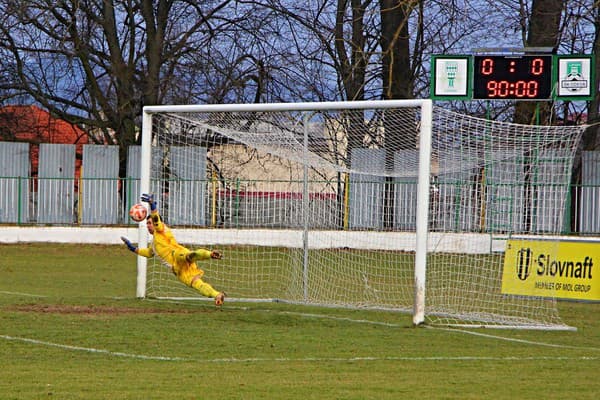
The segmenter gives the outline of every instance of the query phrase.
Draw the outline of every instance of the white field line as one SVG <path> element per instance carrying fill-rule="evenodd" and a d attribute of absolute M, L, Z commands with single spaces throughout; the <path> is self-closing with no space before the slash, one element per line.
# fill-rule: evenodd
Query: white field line
<path fill-rule="evenodd" d="M 439 327 L 426 327 L 432 329 L 441 330 L 464 334 L 471 335 L 499 340 L 504 341 L 514 342 L 532 345 L 550 347 L 568 349 L 600 351 L 600 348 L 590 347 L 582 347 L 566 345 L 540 342 L 522 339 L 512 338 L 488 334 L 479 332 L 460 329 Z"/>
<path fill-rule="evenodd" d="M 495 335 L 487 334 L 479 332 L 467 330 L 452 328 L 429 326 L 425 326 L 425 328 L 432 329 L 441 330 L 483 337 L 496 340 L 521 343 L 531 345 L 557 348 L 583 350 L 600 351 L 600 348 L 590 347 L 582 347 L 566 345 L 541 342 L 522 339 L 511 338 Z M 401 327 L 405 325 L 374 321 L 359 319 L 361 320 L 343 317 L 338 317 L 325 315 L 294 312 L 281 311 L 278 313 L 294 315 L 309 318 L 319 318 L 343 321 L 355 323 L 386 326 L 391 327 Z M 276 312 L 278 311 L 264 310 L 270 312 Z"/>
<path fill-rule="evenodd" d="M 0 338 L 11 341 L 18 341 L 26 343 L 59 348 L 67 350 L 78 351 L 90 353 L 97 353 L 120 357 L 135 358 L 149 360 L 172 361 L 187 361 L 188 359 L 177 357 L 154 356 L 150 356 L 119 352 L 113 352 L 108 350 L 84 347 L 61 344 L 50 342 L 27 338 L 4 335 L 0 335 Z"/>
<path fill-rule="evenodd" d="M 483 337 L 501 341 L 516 342 L 531 345 L 558 348 L 583 350 L 600 351 L 600 348 L 590 347 L 581 347 L 566 345 L 556 344 L 505 337 L 496 335 L 487 334 L 479 332 L 454 328 L 450 328 L 429 326 L 425 326 L 425 328 L 441 330 Z M 391 327 L 403 327 L 406 325 L 359 319 L 354 319 L 346 317 L 340 317 L 309 313 L 283 311 L 269 310 L 263 310 L 261 311 L 272 313 L 278 313 L 292 315 L 307 318 L 315 318 L 328 319 L 363 324 L 375 325 Z M 233 309 L 259 311 L 259 310 L 246 307 L 238 307 L 229 305 L 228 308 Z M 163 302 L 169 300 L 147 300 L 150 301 L 159 301 Z"/>
<path fill-rule="evenodd" d="M 364 357 L 342 358 L 313 358 L 291 359 L 284 358 L 266 359 L 259 358 L 241 359 L 231 358 L 208 360 L 201 360 L 205 362 L 247 362 L 292 361 L 379 361 L 392 360 L 417 361 L 440 360 L 454 361 L 477 360 L 582 360 L 598 360 L 600 357 L 593 356 L 571 357 L 484 357 L 458 356 L 456 357 Z M 170 361 L 194 361 L 193 359 L 176 357 L 160 356 L 150 356 L 118 352 L 112 352 L 107 350 L 66 345 L 32 339 L 0 335 L 1 339 L 19 341 L 71 350 L 105 354 L 113 356 L 153 360 Z M 429 329 L 440 330 L 482 337 L 496 340 L 521 343 L 529 345 L 568 349 L 600 351 L 600 348 L 590 347 L 581 347 L 541 342 L 521 339 L 511 338 L 462 329 L 425 326 Z M 395 328 L 402 327 L 406 325 L 345 317 L 340 317 L 310 313 L 284 311 L 264 310 L 264 312 L 285 314 L 298 316 L 304 318 L 328 319 L 353 323 L 384 326 Z M 32 294 L 17 293 L 0 291 L 0 293 L 4 293 L 37 297 L 46 297 Z M 229 309 L 261 311 L 245 307 L 239 307 L 228 305 Z"/>
<path fill-rule="evenodd" d="M 339 357 L 323 358 L 310 357 L 302 358 L 228 358 L 206 359 L 199 360 L 191 358 L 160 356 L 153 356 L 138 354 L 119 352 L 113 352 L 108 350 L 61 344 L 33 339 L 27 338 L 4 335 L 0 335 L 0 338 L 11 341 L 18 341 L 33 344 L 58 348 L 66 350 L 108 355 L 116 357 L 134 358 L 138 359 L 156 361 L 173 361 L 188 362 L 219 363 L 276 362 L 346 362 L 369 361 L 459 361 L 562 361 L 570 360 L 583 361 L 595 361 L 600 360 L 600 357 L 591 357 L 587 356 L 577 357 L 567 357 L 563 356 L 555 357 L 544 356 L 538 357 L 484 357 L 468 356 L 446 357 L 395 357 L 391 356 L 387 357 L 360 357 L 338 358 Z"/>
<path fill-rule="evenodd" d="M 36 297 L 40 297 L 41 298 L 47 297 L 47 296 L 35 294 L 18 292 L 2 291 L 0 291 L 0 294 L 4 294 L 16 296 Z"/>
<path fill-rule="evenodd" d="M 425 326 L 425 328 L 432 329 L 441 330 L 483 337 L 497 340 L 522 343 L 532 345 L 558 348 L 584 350 L 600 351 L 600 348 L 590 347 L 581 347 L 566 345 L 541 342 L 521 339 L 511 338 L 495 335 L 487 334 L 479 332 L 467 330 L 452 328 L 429 326 Z M 337 320 L 363 324 L 378 325 L 392 327 L 401 327 L 405 325 L 389 323 L 374 321 L 360 319 L 360 320 L 349 318 L 324 315 L 295 312 L 280 311 L 279 313 L 286 314 L 295 315 L 308 318 L 319 318 Z M 265 310 L 269 312 L 276 312 L 278 311 Z"/>

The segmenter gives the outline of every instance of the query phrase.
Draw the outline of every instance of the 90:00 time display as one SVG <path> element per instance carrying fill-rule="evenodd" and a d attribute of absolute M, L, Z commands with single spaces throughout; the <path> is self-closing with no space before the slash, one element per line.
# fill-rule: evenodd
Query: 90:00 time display
<path fill-rule="evenodd" d="M 508 97 L 525 98 L 537 98 L 539 94 L 539 86 L 538 82 L 533 80 L 529 81 L 520 80 L 515 82 L 509 82 L 505 80 L 498 81 L 492 80 L 487 82 L 488 98 L 504 98 Z"/>

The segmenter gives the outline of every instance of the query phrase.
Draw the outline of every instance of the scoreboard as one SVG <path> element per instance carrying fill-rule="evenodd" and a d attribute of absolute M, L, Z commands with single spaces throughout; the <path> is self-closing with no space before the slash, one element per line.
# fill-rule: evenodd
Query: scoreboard
<path fill-rule="evenodd" d="M 489 56 L 474 56 L 473 85 L 473 99 L 528 99 L 535 100 L 551 98 L 552 86 L 552 56 L 532 55 L 526 55 L 521 57 Z"/>
<path fill-rule="evenodd" d="M 593 98 L 593 58 L 589 55 L 519 54 L 483 54 L 479 55 L 442 55 L 432 56 L 431 81 L 431 98 L 445 100 L 468 100 L 472 99 L 495 100 L 549 100 L 554 99 L 589 100 Z"/>

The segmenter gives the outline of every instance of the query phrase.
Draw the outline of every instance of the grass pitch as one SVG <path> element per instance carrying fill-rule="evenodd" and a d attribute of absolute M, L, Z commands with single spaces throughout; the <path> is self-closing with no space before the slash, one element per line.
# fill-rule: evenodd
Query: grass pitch
<path fill-rule="evenodd" d="M 411 316 L 401 313 L 328 309 L 277 304 L 248 304 L 227 302 L 220 310 L 208 302 L 173 302 L 135 299 L 135 258 L 122 246 L 47 244 L 0 245 L 0 399 L 13 399 L 393 399 L 417 397 L 427 399 L 596 399 L 600 390 L 600 303 L 561 302 L 561 314 L 566 323 L 579 329 L 575 332 L 504 330 L 454 330 L 411 326 Z"/>

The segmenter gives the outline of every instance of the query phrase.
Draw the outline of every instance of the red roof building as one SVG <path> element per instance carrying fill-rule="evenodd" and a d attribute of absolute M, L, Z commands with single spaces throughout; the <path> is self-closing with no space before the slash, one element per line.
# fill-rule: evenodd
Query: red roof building
<path fill-rule="evenodd" d="M 0 108 L 0 141 L 27 142 L 31 144 L 30 149 L 31 171 L 32 176 L 37 176 L 38 171 L 39 149 L 39 143 L 66 144 L 76 144 L 76 153 L 75 178 L 79 177 L 82 160 L 83 144 L 88 144 L 88 136 L 82 129 L 61 119 L 52 117 L 50 113 L 36 106 L 7 106 Z"/>

